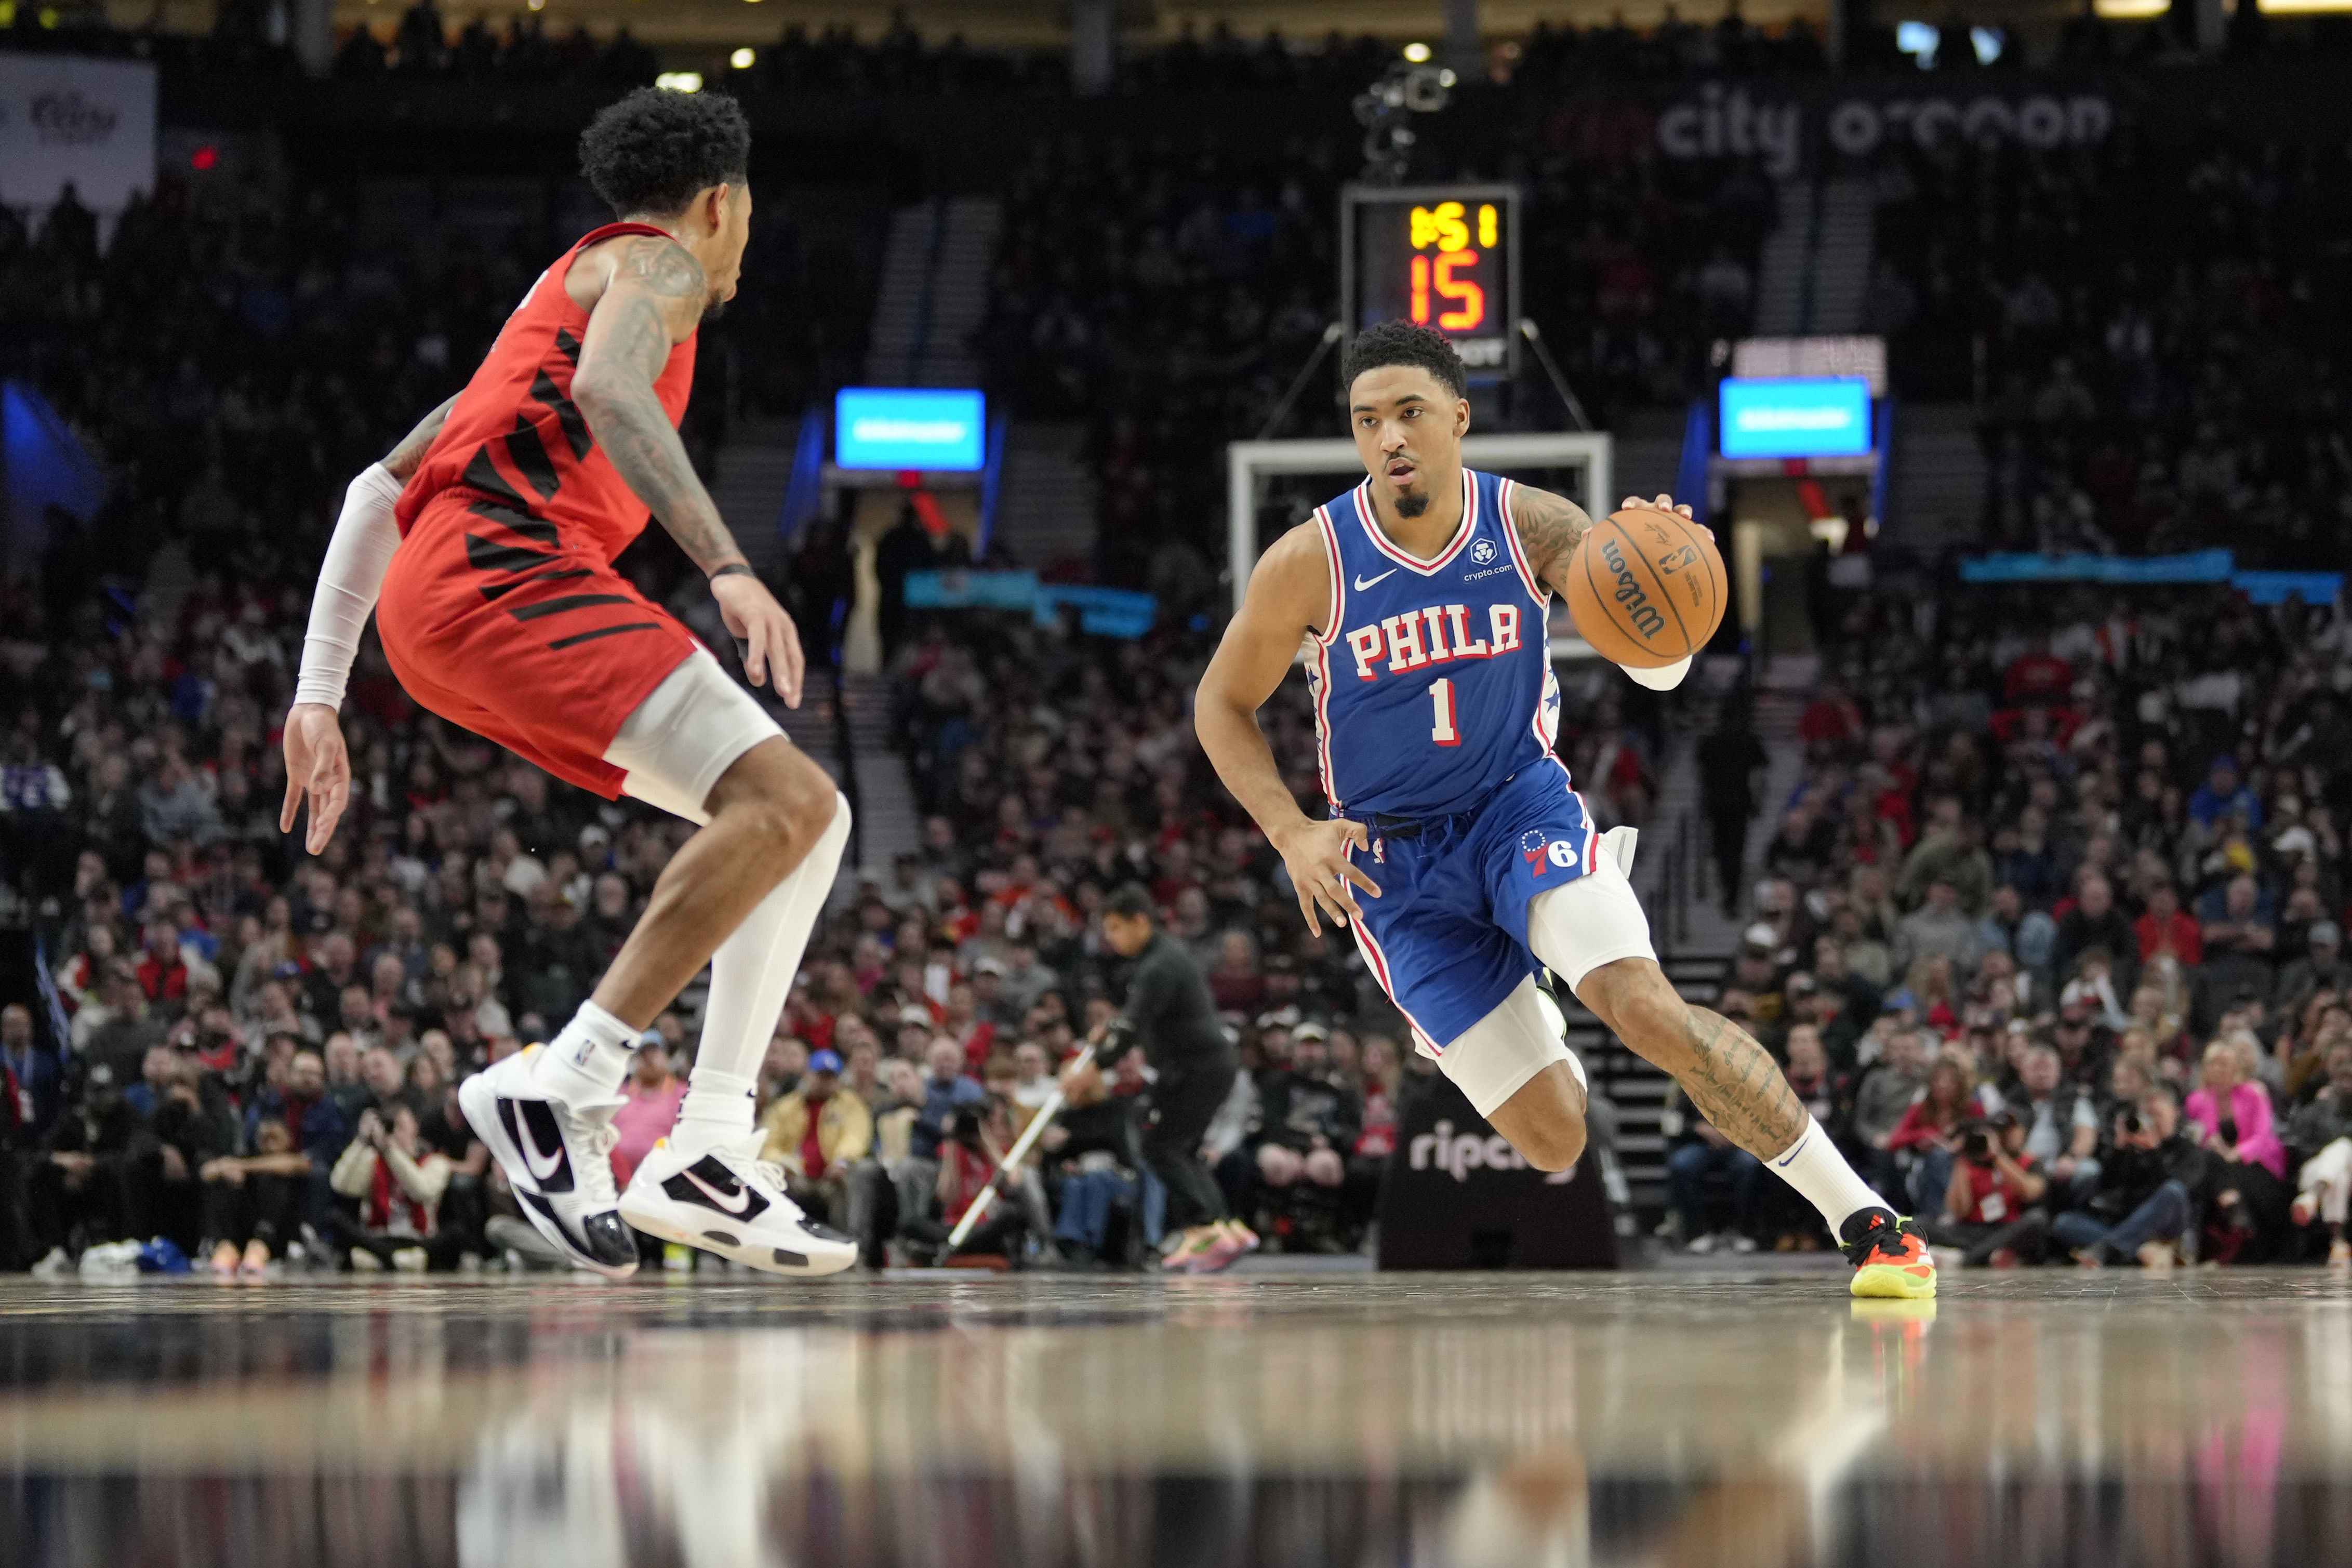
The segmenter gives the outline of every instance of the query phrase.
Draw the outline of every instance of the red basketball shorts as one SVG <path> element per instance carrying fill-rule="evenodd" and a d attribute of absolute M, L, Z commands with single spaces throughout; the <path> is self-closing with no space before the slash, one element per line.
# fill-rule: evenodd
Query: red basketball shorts
<path fill-rule="evenodd" d="M 571 544 L 555 524 L 499 509 L 497 518 L 471 509 L 483 497 L 455 489 L 428 501 L 393 559 L 379 602 L 377 625 L 394 672 L 411 696 L 431 711 L 516 752 L 562 778 L 609 798 L 618 797 L 625 772 L 604 757 L 626 719 L 701 643 L 683 624 L 640 594 L 598 553 Z"/>

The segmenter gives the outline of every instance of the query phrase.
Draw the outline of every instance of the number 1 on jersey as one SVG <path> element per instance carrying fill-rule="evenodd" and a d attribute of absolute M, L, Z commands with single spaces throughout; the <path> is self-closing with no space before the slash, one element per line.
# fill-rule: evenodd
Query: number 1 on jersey
<path fill-rule="evenodd" d="M 1454 686 L 1450 678 L 1441 678 L 1434 681 L 1430 689 L 1433 709 L 1433 739 L 1437 745 L 1451 747 L 1460 744 L 1460 737 L 1456 727 Z"/>

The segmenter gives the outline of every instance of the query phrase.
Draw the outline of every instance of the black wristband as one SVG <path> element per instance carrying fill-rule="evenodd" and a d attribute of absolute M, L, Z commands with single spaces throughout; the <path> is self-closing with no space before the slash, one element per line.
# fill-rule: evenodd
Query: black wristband
<path fill-rule="evenodd" d="M 739 562 L 725 564 L 714 570 L 708 574 L 708 580 L 715 581 L 719 577 L 735 574 L 754 575 L 753 570 L 749 564 Z"/>

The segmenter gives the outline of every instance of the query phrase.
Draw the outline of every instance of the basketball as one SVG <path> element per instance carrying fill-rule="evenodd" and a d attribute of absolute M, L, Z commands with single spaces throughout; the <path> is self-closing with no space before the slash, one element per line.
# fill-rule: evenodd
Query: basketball
<path fill-rule="evenodd" d="M 1632 669 L 1667 667 L 1703 649 L 1722 620 L 1727 590 L 1725 566 L 1709 531 L 1680 515 L 1633 508 L 1596 521 L 1579 546 L 1568 570 L 1567 605 L 1578 632 L 1604 659 Z"/>

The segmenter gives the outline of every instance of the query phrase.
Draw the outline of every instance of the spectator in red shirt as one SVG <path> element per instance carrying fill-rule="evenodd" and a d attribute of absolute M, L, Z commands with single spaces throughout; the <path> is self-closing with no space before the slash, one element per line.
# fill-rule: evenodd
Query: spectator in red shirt
<path fill-rule="evenodd" d="M 2181 968 L 2192 968 L 2202 963 L 2203 939 L 2200 923 L 2180 908 L 2177 891 L 2168 881 L 2157 884 L 2147 894 L 2147 909 L 2135 923 L 2142 964 L 2154 962 L 2159 955 L 2168 952 Z"/>
<path fill-rule="evenodd" d="M 974 991 L 968 983 L 959 982 L 950 986 L 940 1030 L 959 1043 L 972 1071 L 976 1074 L 994 1052 L 998 1031 L 996 1024 L 979 1018 Z"/>
<path fill-rule="evenodd" d="M 1802 710 L 1798 726 L 1798 736 L 1810 753 L 1829 752 L 1842 754 L 1852 751 L 1862 739 L 1864 725 L 1859 708 L 1835 680 L 1824 683 L 1812 701 Z"/>
<path fill-rule="evenodd" d="M 2047 1182 L 2033 1157 L 2023 1150 L 2027 1131 L 2017 1117 L 2004 1110 L 1986 1122 L 1972 1122 L 1962 1130 L 1939 1220 L 1922 1225 L 1933 1245 L 1962 1249 L 1964 1265 L 2006 1267 L 2040 1260 L 2048 1235 L 2048 1216 L 2036 1205 L 2047 1191 Z"/>
<path fill-rule="evenodd" d="M 144 951 L 136 970 L 142 992 L 150 1004 L 180 1002 L 185 997 L 189 975 L 180 950 L 178 930 L 167 920 L 157 920 L 146 927 Z"/>
<path fill-rule="evenodd" d="M 2005 701 L 2012 707 L 2036 704 L 2049 706 L 2062 703 L 2071 693 L 2075 675 L 2070 663 L 2050 652 L 2047 637 L 2037 637 L 2032 649 L 2011 664 L 2004 675 L 2003 687 Z"/>

